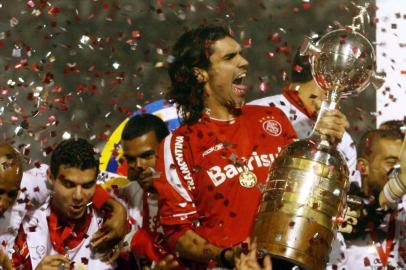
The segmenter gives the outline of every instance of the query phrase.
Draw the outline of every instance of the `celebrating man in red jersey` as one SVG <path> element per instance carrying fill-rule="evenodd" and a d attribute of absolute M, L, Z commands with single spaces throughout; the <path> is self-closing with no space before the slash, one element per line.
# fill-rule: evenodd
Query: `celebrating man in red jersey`
<path fill-rule="evenodd" d="M 241 47 L 233 38 L 226 29 L 216 26 L 209 26 L 195 29 L 187 32 L 180 37 L 173 49 L 173 60 L 169 66 L 169 74 L 173 85 L 167 97 L 179 104 L 183 118 L 183 124 L 162 142 L 156 167 L 162 176 L 154 183 L 159 195 L 160 222 L 163 226 L 168 241 L 181 257 L 196 262 L 207 263 L 213 260 L 218 266 L 232 267 L 238 249 L 234 247 L 246 239 L 250 234 L 270 166 L 280 150 L 294 139 L 296 135 L 287 117 L 277 107 L 244 106 L 245 98 L 248 87 L 244 84 L 248 63 L 242 55 Z M 321 134 L 340 139 L 348 122 L 339 111 L 330 111 L 325 114 L 317 129 Z"/>

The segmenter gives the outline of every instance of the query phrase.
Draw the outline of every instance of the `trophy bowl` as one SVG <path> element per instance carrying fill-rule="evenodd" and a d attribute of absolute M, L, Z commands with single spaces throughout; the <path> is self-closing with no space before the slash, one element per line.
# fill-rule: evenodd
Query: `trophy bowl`
<path fill-rule="evenodd" d="M 319 137 L 314 132 L 309 138 L 296 141 L 285 147 L 271 166 L 267 181 L 253 230 L 252 237 L 257 239 L 258 248 L 264 253 L 269 253 L 274 257 L 281 259 L 310 270 L 320 270 L 325 268 L 331 248 L 331 243 L 335 236 L 338 225 L 335 221 L 342 217 L 346 201 L 346 193 L 349 186 L 348 168 L 345 160 L 340 152 L 324 138 Z M 309 56 L 314 79 L 321 88 L 327 92 L 327 100 L 323 101 L 319 114 L 319 119 L 323 112 L 330 109 L 335 109 L 341 97 L 360 92 L 366 88 L 373 78 L 377 77 L 374 70 L 375 66 L 375 56 L 374 49 L 369 41 L 359 33 L 345 29 L 341 29 L 327 33 L 315 45 L 307 41 L 303 47 L 305 54 Z"/>
<path fill-rule="evenodd" d="M 373 46 L 364 36 L 357 32 L 345 29 L 339 29 L 328 33 L 321 38 L 316 44 L 319 49 L 319 53 L 314 53 L 310 59 L 312 67 L 312 75 L 319 86 L 324 90 L 328 92 L 335 90 L 342 96 L 357 94 L 364 90 L 368 85 L 372 76 L 374 76 L 375 64 L 375 55 Z"/>

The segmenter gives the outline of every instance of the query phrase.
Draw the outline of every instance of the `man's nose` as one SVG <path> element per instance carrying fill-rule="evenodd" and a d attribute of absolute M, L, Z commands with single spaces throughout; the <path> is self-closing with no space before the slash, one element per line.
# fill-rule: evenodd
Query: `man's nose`
<path fill-rule="evenodd" d="M 247 68 L 249 64 L 248 60 L 246 59 L 241 55 L 240 56 L 241 59 L 240 60 L 239 67 L 243 68 Z"/>
<path fill-rule="evenodd" d="M 137 158 L 136 160 L 136 164 L 137 168 L 144 168 L 145 166 L 145 159 L 141 158 Z"/>
<path fill-rule="evenodd" d="M 74 191 L 73 198 L 75 201 L 79 201 L 83 199 L 83 188 L 81 186 L 77 186 Z"/>

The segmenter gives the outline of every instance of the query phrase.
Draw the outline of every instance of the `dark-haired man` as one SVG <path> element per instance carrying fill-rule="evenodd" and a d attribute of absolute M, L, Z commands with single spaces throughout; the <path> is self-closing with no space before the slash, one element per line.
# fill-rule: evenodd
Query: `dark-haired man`
<path fill-rule="evenodd" d="M 248 87 L 243 83 L 247 72 L 248 62 L 242 55 L 242 48 L 226 29 L 216 26 L 207 26 L 191 30 L 182 35 L 176 43 L 172 52 L 174 59 L 169 66 L 169 74 L 173 85 L 167 97 L 179 104 L 183 119 L 183 124 L 164 140 L 160 147 L 157 169 L 162 175 L 154 183 L 159 195 L 160 222 L 163 226 L 168 241 L 181 257 L 197 262 L 206 263 L 213 261 L 222 267 L 232 267 L 237 248 L 232 248 L 249 237 L 269 167 L 281 149 L 297 136 L 284 113 L 275 107 L 244 106 L 245 98 Z M 343 115 L 337 111 L 327 112 L 317 128 L 320 133 L 340 139 L 348 122 Z"/>
<path fill-rule="evenodd" d="M 406 244 L 405 239 L 406 229 L 405 225 L 406 215 L 404 204 L 399 204 L 398 210 L 393 212 L 386 212 L 381 209 L 378 202 L 379 194 L 388 180 L 388 174 L 395 164 L 399 163 L 399 155 L 404 135 L 398 130 L 373 130 L 365 133 L 361 139 L 358 146 L 358 158 L 357 163 L 362 179 L 362 184 L 361 189 L 355 185 L 351 186 L 350 193 L 364 198 L 365 206 L 363 210 L 363 215 L 358 220 L 358 224 L 354 228 L 354 234 L 338 235 L 342 245 L 339 252 L 337 249 L 335 253 L 339 255 L 332 259 L 329 269 L 344 269 L 349 270 L 354 269 L 405 269 Z"/>
<path fill-rule="evenodd" d="M 154 170 L 158 145 L 169 132 L 165 123 L 157 116 L 150 114 L 141 114 L 130 118 L 123 130 L 121 138 L 124 160 L 124 167 L 127 171 L 127 176 L 128 180 L 121 178 L 114 178 L 108 181 L 103 185 L 108 189 L 112 189 L 117 197 L 125 202 L 128 209 L 128 214 L 134 225 L 134 230 L 126 237 L 126 241 L 130 243 L 131 250 L 137 256 L 144 256 L 149 260 L 158 262 L 162 256 L 154 247 L 155 237 L 157 235 L 159 226 L 157 218 L 157 203 L 156 192 L 152 184 L 153 180 L 156 175 Z"/>
<path fill-rule="evenodd" d="M 90 247 L 91 236 L 99 229 L 102 219 L 91 203 L 96 190 L 96 181 L 99 163 L 91 144 L 83 139 L 73 139 L 61 142 L 52 153 L 48 178 L 48 183 L 52 193 L 44 204 L 28 213 L 19 229 L 19 233 L 15 241 L 14 252 L 12 256 L 14 266 L 20 269 L 68 269 L 72 267 L 76 269 L 86 268 L 91 269 L 112 269 L 112 266 L 96 258 Z"/>
<path fill-rule="evenodd" d="M 0 239 L 1 247 L 11 256 L 14 250 L 12 247 L 22 221 L 28 211 L 36 208 L 43 204 L 51 192 L 46 184 L 48 166 L 44 164 L 22 173 L 22 164 L 18 154 L 9 144 L 0 144 L 0 158 L 2 166 L 0 172 L 0 193 L 1 198 L 0 207 L 2 211 L 2 218 L 0 218 Z M 95 195 L 93 202 L 95 206 L 109 212 L 103 226 L 92 240 L 92 246 L 97 250 L 107 255 L 103 258 L 107 260 L 112 259 L 110 247 L 123 238 L 126 232 L 126 211 L 124 207 L 113 199 L 101 188 L 97 185 L 96 190 L 97 197 Z"/>

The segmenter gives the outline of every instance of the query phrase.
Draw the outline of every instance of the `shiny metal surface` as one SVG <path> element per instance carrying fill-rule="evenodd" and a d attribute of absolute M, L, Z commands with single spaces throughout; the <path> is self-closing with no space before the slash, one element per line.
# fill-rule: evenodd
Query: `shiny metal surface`
<path fill-rule="evenodd" d="M 331 243 L 337 229 L 337 225 L 334 221 L 340 220 L 346 201 L 346 193 L 349 186 L 348 168 L 343 157 L 325 137 L 320 138 L 314 132 L 310 138 L 294 142 L 286 147 L 273 163 L 269 173 L 265 192 L 264 192 L 253 231 L 253 235 L 257 240 L 259 248 L 265 250 L 274 256 L 283 258 L 307 269 L 315 270 L 324 269 L 327 262 L 331 247 Z M 366 88 L 372 78 L 377 79 L 375 75 L 375 54 L 371 43 L 362 35 L 352 30 L 340 29 L 326 34 L 315 45 L 308 42 L 301 48 L 311 59 L 313 77 L 321 88 L 327 92 L 327 100 L 322 103 L 318 120 L 324 111 L 336 108 L 341 97 L 360 92 Z"/>
<path fill-rule="evenodd" d="M 254 229 L 253 234 L 257 239 L 259 247 L 266 250 L 275 256 L 282 257 L 307 269 L 323 269 L 330 252 L 330 245 L 337 227 L 333 222 L 331 217 L 340 216 L 345 202 L 345 195 L 348 184 L 348 171 L 345 160 L 337 150 L 320 145 L 314 141 L 308 139 L 294 142 L 285 148 L 272 165 Z"/>
<path fill-rule="evenodd" d="M 368 86 L 370 78 L 374 74 L 375 66 L 375 54 L 371 43 L 362 35 L 350 30 L 340 29 L 328 33 L 319 40 L 316 45 L 321 51 L 321 53 L 313 55 L 311 59 L 313 76 L 320 87 L 327 91 L 337 88 L 341 95 L 349 95 L 360 92 Z"/>

